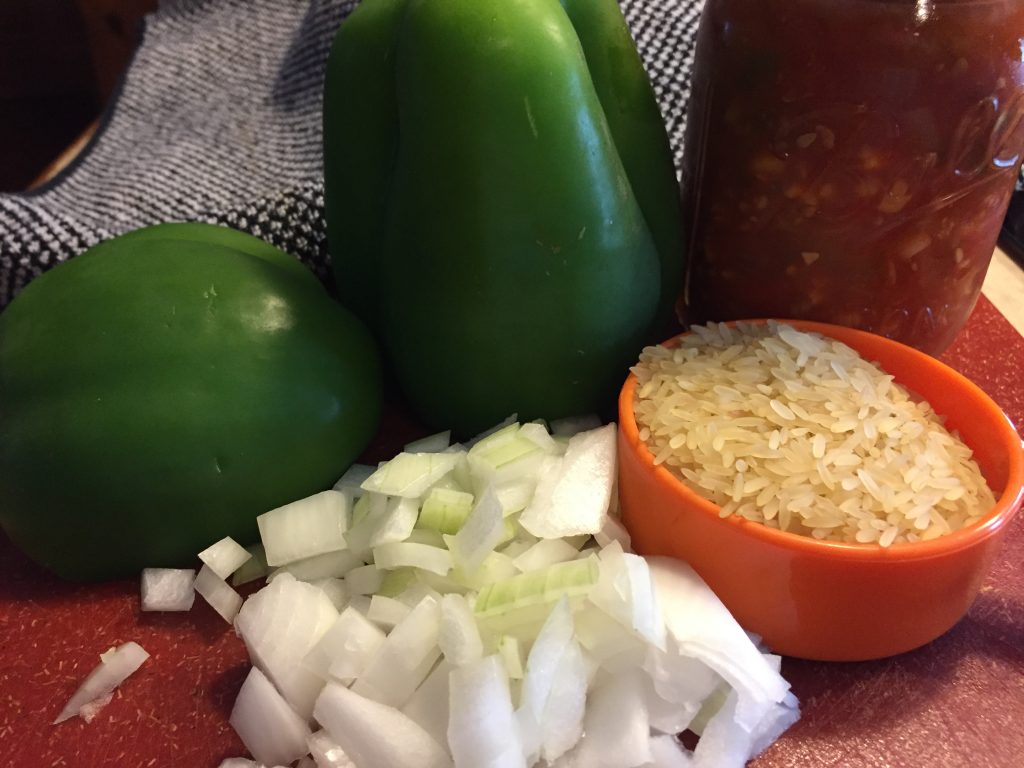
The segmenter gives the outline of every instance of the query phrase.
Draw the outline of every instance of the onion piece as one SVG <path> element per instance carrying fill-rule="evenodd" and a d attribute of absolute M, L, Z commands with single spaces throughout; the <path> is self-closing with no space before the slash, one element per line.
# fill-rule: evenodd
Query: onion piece
<path fill-rule="evenodd" d="M 527 764 L 520 741 L 507 678 L 504 666 L 498 656 L 488 656 L 451 671 L 449 679 L 450 691 L 449 697 L 450 707 L 447 741 L 450 747 L 456 768 L 526 768 Z"/>
<path fill-rule="evenodd" d="M 112 647 L 100 655 L 100 664 L 95 667 L 83 681 L 53 722 L 58 724 L 80 714 L 82 708 L 92 702 L 108 697 L 122 682 L 139 668 L 150 655 L 133 640 L 116 647 Z"/>
<path fill-rule="evenodd" d="M 522 435 L 522 427 L 517 424 L 512 424 L 475 443 L 469 450 L 466 457 L 469 467 L 474 489 L 481 492 L 488 484 L 496 487 L 523 479 L 532 480 L 541 461 L 547 452 L 533 439 Z"/>
<path fill-rule="evenodd" d="M 377 467 L 370 465 L 358 463 L 354 463 L 349 467 L 335 483 L 332 489 L 349 495 L 355 500 L 363 495 L 362 484 L 376 471 Z"/>
<path fill-rule="evenodd" d="M 784 699 L 790 686 L 769 664 L 718 598 L 689 565 L 671 558 L 656 557 L 648 559 L 649 568 L 663 602 L 662 610 L 667 629 L 674 639 L 680 653 L 701 660 L 725 679 L 739 694 L 735 715 L 740 726 L 749 732 L 763 719 L 767 710 Z"/>
<path fill-rule="evenodd" d="M 251 555 L 232 575 L 231 584 L 236 587 L 266 576 L 269 570 L 266 561 L 265 551 L 262 544 L 255 544 L 246 547 L 246 551 Z"/>
<path fill-rule="evenodd" d="M 519 680 L 523 679 L 525 666 L 522 645 L 517 637 L 506 635 L 502 635 L 499 640 L 497 647 L 498 653 L 505 665 L 510 680 Z"/>
<path fill-rule="evenodd" d="M 487 486 L 479 496 L 465 523 L 455 535 L 445 538 L 455 565 L 465 572 L 470 573 L 479 567 L 502 539 L 505 529 L 501 505 L 492 486 Z"/>
<path fill-rule="evenodd" d="M 520 517 L 520 525 L 532 534 L 541 538 L 556 538 L 581 534 L 595 534 L 603 529 L 610 506 L 616 471 L 616 433 L 614 423 L 602 427 L 573 435 L 569 440 L 564 456 L 557 458 L 548 456 L 542 464 L 534 497 Z"/>
<path fill-rule="evenodd" d="M 394 707 L 402 707 L 426 677 L 441 654 L 438 644 L 440 624 L 440 608 L 437 600 L 426 596 L 391 632 L 353 684 L 351 689 L 361 695 Z"/>
<path fill-rule="evenodd" d="M 525 729 L 533 732 L 530 738 L 525 738 L 528 754 L 540 754 L 544 747 L 545 736 L 544 731 L 547 706 L 553 690 L 557 673 L 570 644 L 575 642 L 572 614 L 567 596 L 562 596 L 550 612 L 535 639 L 529 654 L 521 692 L 521 721 L 529 726 Z"/>
<path fill-rule="evenodd" d="M 545 453 L 554 455 L 564 453 L 565 446 L 554 439 L 554 438 L 544 425 L 538 422 L 531 422 L 520 425 L 519 436 L 534 443 L 538 447 Z"/>
<path fill-rule="evenodd" d="M 478 443 L 496 433 L 511 426 L 518 424 L 518 417 L 516 413 L 511 415 L 497 424 L 477 434 L 465 443 L 466 448 L 470 449 Z"/>
<path fill-rule="evenodd" d="M 349 591 L 350 596 L 370 595 L 377 592 L 381 587 L 385 573 L 375 565 L 373 564 L 355 568 L 347 573 L 344 578 Z"/>
<path fill-rule="evenodd" d="M 234 703 L 229 722 L 249 751 L 258 762 L 271 766 L 287 765 L 308 753 L 307 739 L 311 734 L 310 728 L 302 717 L 292 709 L 270 681 L 258 668 L 252 667 L 249 672 Z"/>
<path fill-rule="evenodd" d="M 449 720 L 449 674 L 452 668 L 443 657 L 416 690 L 401 710 L 426 730 L 439 744 L 447 745 L 447 731 Z"/>
<path fill-rule="evenodd" d="M 386 634 L 358 610 L 350 605 L 341 613 L 336 621 L 310 650 L 303 659 L 303 665 L 322 678 L 332 677 L 346 684 L 350 683 L 363 671 L 385 640 Z"/>
<path fill-rule="evenodd" d="M 379 467 L 361 486 L 363 490 L 392 496 L 411 498 L 419 498 L 435 483 L 454 469 L 460 458 L 460 453 L 454 452 L 430 453 L 406 453 L 402 452 Z"/>
<path fill-rule="evenodd" d="M 198 558 L 220 578 L 225 580 L 236 571 L 244 563 L 252 557 L 251 553 L 230 537 L 225 537 L 199 553 Z"/>
<path fill-rule="evenodd" d="M 452 768 L 452 761 L 445 747 L 438 743 L 417 723 L 398 709 L 360 695 L 336 682 L 329 682 L 318 699 L 313 714 L 316 719 L 359 768 Z"/>
<path fill-rule="evenodd" d="M 401 622 L 411 611 L 410 607 L 404 603 L 396 599 L 378 594 L 371 596 L 370 607 L 366 617 L 372 622 L 382 627 L 390 629 Z"/>
<path fill-rule="evenodd" d="M 781 702 L 770 705 L 752 729 L 745 728 L 740 718 L 738 710 L 741 700 L 739 691 L 733 690 L 727 697 L 725 703 L 709 721 L 703 731 L 694 751 L 694 765 L 698 768 L 742 768 L 762 751 L 799 718 L 799 710 L 795 698 L 790 693 Z"/>
<path fill-rule="evenodd" d="M 416 524 L 416 528 L 429 529 L 448 534 L 454 534 L 462 527 L 473 508 L 474 499 L 473 494 L 459 490 L 434 486 L 429 492 L 423 502 Z"/>
<path fill-rule="evenodd" d="M 614 541 L 600 551 L 601 571 L 600 580 L 590 594 L 590 600 L 655 647 L 664 650 L 666 646 L 666 631 L 663 617 L 657 601 L 656 591 L 647 561 L 637 555 L 625 553 L 618 541 Z"/>
<path fill-rule="evenodd" d="M 634 669 L 606 676 L 591 690 L 584 722 L 586 736 L 581 740 L 575 756 L 579 764 L 592 768 L 635 768 L 651 762 L 653 758 L 650 747 L 650 727 L 645 694 L 645 675 L 641 669 Z"/>
<path fill-rule="evenodd" d="M 235 621 L 236 629 L 244 642 L 253 661 L 270 679 L 285 699 L 300 716 L 308 718 L 324 681 L 302 664 L 303 659 L 338 619 L 338 613 L 327 596 L 313 585 L 295 580 L 290 574 L 283 573 L 245 602 Z"/>
<path fill-rule="evenodd" d="M 179 569 L 147 568 L 142 571 L 140 590 L 142 611 L 187 611 L 191 609 L 195 598 L 194 584 L 196 573 L 194 569 Z"/>
<path fill-rule="evenodd" d="M 577 549 L 563 539 L 541 539 L 513 559 L 514 565 L 521 572 L 526 572 L 541 569 L 559 562 L 563 562 L 575 559 L 579 554 Z"/>
<path fill-rule="evenodd" d="M 450 448 L 451 430 L 444 431 L 435 433 L 411 442 L 404 446 L 403 452 L 410 453 L 421 453 L 440 452 Z"/>
<path fill-rule="evenodd" d="M 374 561 L 377 567 L 383 569 L 393 569 L 406 566 L 420 568 L 442 576 L 446 575 L 453 567 L 452 555 L 448 550 L 423 544 L 404 542 L 395 542 L 376 547 L 373 551 Z"/>
<path fill-rule="evenodd" d="M 312 582 L 334 578 L 342 578 L 354 569 L 362 565 L 364 561 L 347 549 L 343 549 L 313 556 L 293 561 L 276 569 L 270 573 L 268 579 L 272 580 L 284 573 L 288 573 L 299 581 Z"/>
<path fill-rule="evenodd" d="M 205 565 L 200 570 L 194 582 L 194 590 L 204 598 L 225 621 L 231 624 L 242 605 L 243 599 L 225 580 L 215 574 L 209 566 Z"/>
<path fill-rule="evenodd" d="M 325 730 L 321 729 L 313 733 L 307 740 L 311 756 L 315 762 L 317 768 L 358 768 L 339 745 L 335 742 Z"/>
<path fill-rule="evenodd" d="M 488 629 L 498 634 L 534 635 L 547 618 L 553 605 L 564 596 L 577 603 L 585 598 L 599 578 L 598 558 L 592 554 L 585 559 L 556 564 L 542 570 L 525 573 L 486 585 L 480 590 L 474 603 L 474 613 Z"/>
<path fill-rule="evenodd" d="M 593 535 L 599 547 L 606 547 L 613 542 L 618 542 L 622 549 L 628 553 L 632 552 L 630 535 L 619 519 L 610 514 L 605 518 L 602 529 Z"/>
<path fill-rule="evenodd" d="M 419 512 L 418 499 L 397 497 L 388 500 L 384 513 L 375 526 L 368 540 L 368 546 L 372 548 L 387 543 L 405 541 L 412 532 L 417 520 Z"/>
<path fill-rule="evenodd" d="M 455 594 L 443 595 L 440 601 L 440 623 L 438 644 L 446 660 L 454 667 L 459 667 L 479 661 L 483 656 L 483 645 L 478 627 L 469 604 L 463 596 Z"/>
<path fill-rule="evenodd" d="M 330 600 L 335 609 L 340 612 L 346 607 L 349 601 L 348 587 L 344 579 L 331 577 L 310 581 L 311 584 L 321 590 Z"/>
<path fill-rule="evenodd" d="M 349 501 L 345 494 L 332 490 L 328 490 L 259 515 L 257 521 L 268 564 L 272 566 L 279 565 L 346 548 L 344 532 L 348 529 Z"/>

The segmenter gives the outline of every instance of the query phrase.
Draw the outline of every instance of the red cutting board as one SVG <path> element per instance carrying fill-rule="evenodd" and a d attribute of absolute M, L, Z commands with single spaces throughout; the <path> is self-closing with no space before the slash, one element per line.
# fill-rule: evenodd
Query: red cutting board
<path fill-rule="evenodd" d="M 232 631 L 200 598 L 188 614 L 140 614 L 137 581 L 81 586 L 62 583 L 31 564 L 0 535 L 0 768 L 215 768 L 223 758 L 245 753 L 227 720 L 234 697 L 249 667 L 244 648 Z M 785 660 L 783 670 L 801 701 L 804 717 L 753 764 L 757 768 L 1016 768 L 1024 763 L 1024 517 L 1015 519 L 1001 554 L 969 615 L 947 634 L 920 650 L 878 662 L 841 664 Z M 943 358 L 988 392 L 1019 427 L 1024 426 L 1024 340 L 987 300 L 982 299 L 962 334 Z M 55 727 L 51 722 L 105 649 L 130 640 L 140 643 L 152 656 L 116 693 L 113 701 L 89 725 L 77 718 Z M 415 431 L 408 420 L 393 413 L 368 459 L 386 458 Z"/>

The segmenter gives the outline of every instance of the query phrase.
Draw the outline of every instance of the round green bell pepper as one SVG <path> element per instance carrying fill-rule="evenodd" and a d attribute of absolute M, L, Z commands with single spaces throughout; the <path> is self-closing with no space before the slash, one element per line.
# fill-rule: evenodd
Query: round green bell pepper
<path fill-rule="evenodd" d="M 146 567 L 193 563 L 198 552 L 227 534 L 244 543 L 257 539 L 256 515 L 330 486 L 365 447 L 376 431 L 381 406 L 379 362 L 372 338 L 359 321 L 327 295 L 316 277 L 294 259 L 259 239 L 229 229 L 201 224 L 168 224 L 137 231 L 105 242 L 35 279 L 0 315 L 0 525 L 29 556 L 66 578 L 84 580 L 124 575 Z"/>

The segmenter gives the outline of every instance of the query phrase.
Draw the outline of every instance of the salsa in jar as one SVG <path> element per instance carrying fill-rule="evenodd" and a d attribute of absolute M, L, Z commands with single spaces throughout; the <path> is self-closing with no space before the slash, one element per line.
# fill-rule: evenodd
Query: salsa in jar
<path fill-rule="evenodd" d="M 804 318 L 863 328 L 938 354 L 953 340 L 975 305 L 998 235 L 1024 152 L 1024 0 L 707 0 L 699 29 L 682 175 L 684 214 L 689 244 L 687 278 L 682 301 L 688 322 L 760 317 Z"/>

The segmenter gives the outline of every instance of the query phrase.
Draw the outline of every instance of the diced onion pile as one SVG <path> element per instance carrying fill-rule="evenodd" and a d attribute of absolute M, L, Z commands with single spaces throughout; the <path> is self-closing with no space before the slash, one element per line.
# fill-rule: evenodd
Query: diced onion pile
<path fill-rule="evenodd" d="M 207 557 L 195 587 L 235 626 L 254 662 L 229 719 L 256 763 L 233 758 L 221 765 L 388 768 L 543 766 L 565 768 L 631 768 L 635 766 L 742 766 L 799 718 L 797 701 L 779 672 L 779 658 L 760 651 L 698 576 L 680 561 L 635 556 L 615 512 L 615 425 L 573 432 L 564 422 L 552 436 L 543 425 L 510 422 L 466 445 L 448 445 L 447 435 L 434 435 L 376 468 L 356 465 L 333 488 L 259 517 L 268 583 L 241 604 L 219 556 Z M 223 545 L 243 568 L 257 568 L 259 557 L 243 560 L 235 548 Z M 691 752 L 675 736 L 688 730 L 700 737 Z"/>

